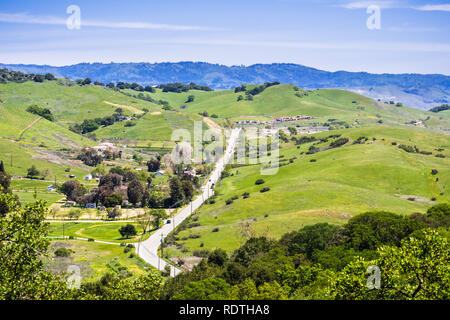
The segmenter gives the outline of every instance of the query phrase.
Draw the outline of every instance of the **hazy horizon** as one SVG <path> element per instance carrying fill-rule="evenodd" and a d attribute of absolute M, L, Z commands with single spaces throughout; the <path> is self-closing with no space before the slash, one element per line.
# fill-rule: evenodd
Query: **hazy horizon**
<path fill-rule="evenodd" d="M 334 70 L 328 70 L 306 65 L 299 63 L 279 62 L 257 63 L 247 64 L 249 65 L 241 64 L 233 64 L 215 63 L 204 61 L 197 61 L 182 60 L 178 61 L 162 61 L 156 62 L 142 61 L 130 62 L 125 61 L 97 62 L 81 62 L 70 64 L 61 65 L 43 64 L 38 64 L 30 63 L 32 64 L 16 63 L 5 63 L 0 60 L 0 64 L 7 65 L 12 65 L 35 66 L 44 67 L 44 66 L 60 68 L 63 67 L 68 67 L 83 64 L 101 64 L 105 65 L 112 64 L 161 64 L 168 63 L 172 64 L 183 63 L 198 63 L 215 64 L 228 67 L 250 67 L 256 65 L 288 64 L 295 65 L 300 65 L 309 68 L 315 69 L 320 71 L 333 72 L 354 72 L 376 74 L 376 75 L 389 74 L 397 75 L 406 74 L 431 75 L 437 75 L 450 76 L 450 74 L 440 73 L 430 73 L 408 72 L 401 72 L 397 73 L 393 72 L 369 72 L 364 70 L 356 71 L 342 70 L 344 69 Z"/>
<path fill-rule="evenodd" d="M 0 53 L 0 62 L 7 64 L 31 64 L 60 66 L 94 62 L 105 63 L 113 62 L 118 63 L 199 61 L 228 66 L 279 63 L 292 63 L 313 67 L 320 70 L 378 73 L 391 73 L 450 74 L 450 42 L 448 36 L 450 28 L 450 4 L 437 0 L 389 0 L 363 1 L 341 0 L 300 1 L 292 0 L 265 0 L 256 2 L 242 2 L 234 0 L 223 2 L 192 1 L 188 3 L 179 0 L 157 1 L 130 1 L 126 2 L 101 0 L 94 3 L 84 0 L 74 2 L 62 1 L 56 4 L 49 0 L 37 1 L 24 0 L 20 2 L 4 1 L 0 2 L 0 40 L 3 44 Z M 75 5 L 80 11 L 80 28 L 67 28 L 67 20 L 75 14 L 71 5 Z M 373 8 L 374 4 L 379 10 L 379 26 L 375 24 Z"/>

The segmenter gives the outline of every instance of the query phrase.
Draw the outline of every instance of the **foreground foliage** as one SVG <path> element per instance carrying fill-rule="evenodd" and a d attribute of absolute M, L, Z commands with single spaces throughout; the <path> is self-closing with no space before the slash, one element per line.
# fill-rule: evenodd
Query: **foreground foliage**
<path fill-rule="evenodd" d="M 29 300 L 88 299 L 122 300 L 155 299 L 159 297 L 163 278 L 157 273 L 150 271 L 140 276 L 124 277 L 107 274 L 99 282 L 84 284 L 79 289 L 75 288 L 71 289 L 68 284 L 69 274 L 55 275 L 44 270 L 42 258 L 48 254 L 49 241 L 48 236 L 48 224 L 44 219 L 46 208 L 44 201 L 36 201 L 23 207 L 19 206 L 14 196 L 10 193 L 0 193 L 0 203 L 5 203 L 9 209 L 7 214 L 0 218 L 0 300 Z"/>
<path fill-rule="evenodd" d="M 450 299 L 450 252 L 448 240 L 450 208 L 446 203 L 429 208 L 426 214 L 417 214 L 407 217 L 385 212 L 368 212 L 355 217 L 342 227 L 322 223 L 305 227 L 295 232 L 289 233 L 277 241 L 263 237 L 251 237 L 229 257 L 223 249 L 213 251 L 192 270 L 165 280 L 159 272 L 149 271 L 141 275 L 107 273 L 98 281 L 82 283 L 80 288 L 71 288 L 68 274 L 55 275 L 44 270 L 42 259 L 49 252 L 48 225 L 43 218 L 47 208 L 42 200 L 21 207 L 12 193 L 0 193 L 0 202 L 5 204 L 9 211 L 0 218 L 0 299 L 92 299 L 111 300 L 192 299 L 199 300 L 220 299 L 257 300 L 316 299 Z M 369 285 L 374 283 L 371 271 L 375 268 L 380 271 L 379 286 Z"/>
<path fill-rule="evenodd" d="M 285 299 L 422 299 L 445 300 L 450 298 L 450 252 L 448 240 L 448 219 L 450 212 L 448 204 L 441 204 L 430 208 L 426 214 L 417 214 L 406 217 L 387 212 L 369 212 L 354 217 L 345 225 L 341 227 L 323 223 L 304 227 L 298 231 L 285 234 L 278 242 L 264 237 L 252 237 L 229 257 L 220 248 L 214 251 L 190 272 L 186 272 L 166 281 L 161 292 L 161 299 L 193 299 L 198 300 L 221 299 L 259 300 L 270 299 L 278 300 Z M 375 268 L 380 271 L 378 281 L 373 277 Z"/>

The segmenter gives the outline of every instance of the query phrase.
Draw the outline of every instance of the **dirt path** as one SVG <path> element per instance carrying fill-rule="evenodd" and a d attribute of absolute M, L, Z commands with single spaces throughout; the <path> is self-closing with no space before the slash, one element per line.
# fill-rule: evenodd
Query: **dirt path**
<path fill-rule="evenodd" d="M 21 140 L 22 137 L 24 133 L 39 121 L 43 118 L 39 117 L 36 119 L 27 126 L 27 127 L 23 129 L 19 135 L 18 139 L 17 141 Z"/>
<path fill-rule="evenodd" d="M 132 106 L 122 105 L 117 104 L 106 101 L 102 101 L 105 103 L 112 106 L 119 108 L 126 109 L 136 114 L 144 114 L 144 111 L 138 109 Z"/>
<path fill-rule="evenodd" d="M 209 118 L 205 117 L 203 117 L 203 121 L 213 130 L 217 132 L 221 132 L 222 128 L 219 125 Z"/>

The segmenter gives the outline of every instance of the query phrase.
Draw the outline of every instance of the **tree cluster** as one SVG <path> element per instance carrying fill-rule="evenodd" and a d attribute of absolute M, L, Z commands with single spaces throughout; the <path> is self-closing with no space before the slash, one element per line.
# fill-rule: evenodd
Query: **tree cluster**
<path fill-rule="evenodd" d="M 26 110 L 27 112 L 38 115 L 41 117 L 53 122 L 54 121 L 54 117 L 51 112 L 48 108 L 42 108 L 36 105 L 31 105 L 33 106 L 29 106 Z"/>
<path fill-rule="evenodd" d="M 11 71 L 7 69 L 0 69 L 0 83 L 5 83 L 9 82 L 22 83 L 27 81 L 44 82 L 44 80 L 52 81 L 57 79 L 50 73 L 48 73 L 44 75 L 38 74 L 37 75 L 24 73 L 17 71 Z"/>
<path fill-rule="evenodd" d="M 304 227 L 297 231 L 287 233 L 278 241 L 262 237 L 251 237 L 239 248 L 230 255 L 220 249 L 214 250 L 191 271 L 183 273 L 166 281 L 161 292 L 161 299 L 421 299 L 448 299 L 450 295 L 450 252 L 448 248 L 448 229 L 441 229 L 450 226 L 450 205 L 441 204 L 430 208 L 425 214 L 417 214 L 407 217 L 388 212 L 369 212 L 355 216 L 342 226 L 321 223 Z M 367 286 L 369 277 L 368 270 L 373 264 L 381 268 L 381 288 L 374 289 Z"/>
<path fill-rule="evenodd" d="M 157 87 L 161 89 L 162 89 L 163 92 L 173 92 L 178 93 L 187 92 L 190 90 L 212 91 L 214 90 L 210 88 L 210 87 L 202 85 L 198 85 L 194 83 L 191 82 L 191 83 L 187 85 L 181 84 L 183 83 L 175 82 L 177 83 L 173 83 L 161 84 Z"/>
<path fill-rule="evenodd" d="M 84 148 L 81 152 L 77 157 L 77 159 L 82 161 L 85 165 L 94 167 L 102 163 L 104 158 L 100 155 L 98 153 L 95 149 L 91 148 Z"/>
<path fill-rule="evenodd" d="M 90 192 L 76 180 L 71 180 L 64 183 L 60 188 L 60 192 L 64 193 L 68 200 L 77 202 L 80 206 L 84 206 L 88 203 L 92 203 L 101 204 L 108 208 L 113 208 L 117 206 L 121 206 L 125 200 L 136 207 L 140 206 L 143 207 L 149 204 L 149 191 L 150 186 L 144 186 L 140 180 L 139 176 L 129 168 L 113 167 L 107 174 L 100 176 L 99 185 Z M 109 218 L 115 218 L 117 215 L 113 212 Z M 126 186 L 126 188 L 121 187 Z"/>
<path fill-rule="evenodd" d="M 101 118 L 89 119 L 85 119 L 81 124 L 77 124 L 71 125 L 69 129 L 75 133 L 84 134 L 89 133 L 98 129 L 102 126 L 104 127 L 113 125 L 116 122 L 121 121 L 122 117 L 123 117 L 123 113 L 122 109 L 118 108 L 114 114 L 110 116 L 106 116 Z"/>
<path fill-rule="evenodd" d="M 430 111 L 436 113 L 448 110 L 450 110 L 450 106 L 447 104 L 443 104 L 440 106 L 434 107 L 429 110 Z"/>

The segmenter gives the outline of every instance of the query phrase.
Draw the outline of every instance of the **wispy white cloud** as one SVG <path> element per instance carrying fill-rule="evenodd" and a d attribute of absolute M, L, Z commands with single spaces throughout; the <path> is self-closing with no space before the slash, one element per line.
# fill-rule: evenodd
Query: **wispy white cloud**
<path fill-rule="evenodd" d="M 376 5 L 383 9 L 391 9 L 396 8 L 411 9 L 421 11 L 439 11 L 450 12 L 450 4 L 427 4 L 419 6 L 415 6 L 411 4 L 406 1 L 392 0 L 376 0 L 370 1 L 354 1 L 341 3 L 339 6 L 343 8 L 350 9 L 365 9 L 372 5 Z"/>
<path fill-rule="evenodd" d="M 390 26 L 392 27 L 387 27 L 386 30 L 396 32 L 441 32 L 444 30 L 442 29 L 430 27 L 425 27 L 405 26 Z"/>
<path fill-rule="evenodd" d="M 348 9 L 366 9 L 370 6 L 372 5 L 376 5 L 380 7 L 381 8 L 395 8 L 399 7 L 399 3 L 394 1 L 390 1 L 377 0 L 373 1 L 358 1 L 343 3 L 339 6 Z"/>
<path fill-rule="evenodd" d="M 220 30 L 217 28 L 200 26 L 182 25 L 162 24 L 158 24 L 146 22 L 118 22 L 100 21 L 81 19 L 81 27 L 117 28 L 120 29 L 138 29 L 157 30 L 180 31 L 199 31 Z M 25 13 L 0 13 L 0 22 L 13 23 L 35 24 L 50 25 L 66 25 L 66 19 L 52 16 L 36 16 Z"/>
<path fill-rule="evenodd" d="M 431 5 L 426 5 L 418 7 L 415 7 L 414 9 L 422 11 L 441 11 L 450 12 L 450 4 L 445 4 L 433 5 L 429 4 Z"/>
<path fill-rule="evenodd" d="M 26 13 L 0 13 L 0 22 L 15 23 L 39 24 L 56 25 L 62 25 L 66 24 L 66 20 L 60 18 L 49 16 L 33 16 Z"/>

